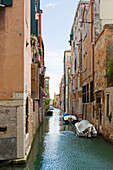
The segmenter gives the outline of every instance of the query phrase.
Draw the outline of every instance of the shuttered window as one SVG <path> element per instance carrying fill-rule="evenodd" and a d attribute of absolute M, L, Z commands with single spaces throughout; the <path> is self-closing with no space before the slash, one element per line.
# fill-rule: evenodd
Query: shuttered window
<path fill-rule="evenodd" d="M 82 102 L 85 103 L 89 103 L 89 82 L 88 84 L 82 87 Z"/>
<path fill-rule="evenodd" d="M 90 102 L 93 102 L 93 81 L 91 81 L 90 84 Z"/>
<path fill-rule="evenodd" d="M 74 68 L 76 72 L 76 58 L 74 62 Z"/>
<path fill-rule="evenodd" d="M 85 103 L 86 103 L 86 85 L 82 87 L 82 102 Z"/>
<path fill-rule="evenodd" d="M 73 53 L 75 50 L 75 40 L 73 43 Z"/>
<path fill-rule="evenodd" d="M 1 0 L 1 4 L 7 6 L 12 6 L 13 4 L 13 0 Z"/>
<path fill-rule="evenodd" d="M 36 20 L 35 15 L 36 12 L 37 12 L 37 4 L 38 2 L 37 1 L 35 2 L 35 0 L 31 0 L 31 34 L 36 35 L 38 39 L 38 24 L 40 24 L 38 23 L 38 20 Z M 36 2 L 37 2 L 37 3 Z"/>
<path fill-rule="evenodd" d="M 31 66 L 31 95 L 32 99 L 39 99 L 39 83 L 38 85 L 39 79 L 38 66 L 37 64 L 32 63 Z"/>
<path fill-rule="evenodd" d="M 89 103 L 89 84 L 87 84 L 87 103 Z"/>

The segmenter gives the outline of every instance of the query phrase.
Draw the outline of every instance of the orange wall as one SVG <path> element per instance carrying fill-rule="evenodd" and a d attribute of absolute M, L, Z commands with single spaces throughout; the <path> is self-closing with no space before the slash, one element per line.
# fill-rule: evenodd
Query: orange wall
<path fill-rule="evenodd" d="M 30 11 L 30 0 L 24 0 L 24 88 L 26 91 L 26 88 L 30 90 L 28 91 L 31 91 L 31 64 L 32 60 L 31 57 L 31 53 L 30 38 L 30 22 L 31 24 L 30 19 L 30 14 L 31 16 Z M 26 40 L 29 44 L 26 48 Z"/>
<path fill-rule="evenodd" d="M 12 92 L 23 92 L 24 90 L 24 80 L 28 81 L 28 78 L 26 78 L 27 73 L 29 77 L 29 71 L 28 71 L 30 67 L 28 60 L 30 60 L 29 56 L 27 60 L 28 53 L 30 52 L 30 44 L 27 50 L 26 49 L 26 40 L 30 41 L 27 35 L 29 33 L 30 27 L 30 19 L 28 19 L 28 26 L 25 25 L 27 25 L 24 17 L 26 12 L 25 7 L 26 0 L 25 1 L 21 0 L 13 0 L 13 6 L 11 7 L 6 7 L 1 9 L 0 12 L 0 21 L 1 25 L 0 26 L 0 100 L 5 99 L 11 99 Z M 31 82 L 27 83 L 30 88 L 30 83 Z M 26 64 L 27 65 L 29 66 L 27 68 Z M 28 0 L 29 2 L 29 6 L 30 0 Z M 28 70 L 25 69 L 28 68 Z M 29 12 L 30 14 L 30 9 Z"/>

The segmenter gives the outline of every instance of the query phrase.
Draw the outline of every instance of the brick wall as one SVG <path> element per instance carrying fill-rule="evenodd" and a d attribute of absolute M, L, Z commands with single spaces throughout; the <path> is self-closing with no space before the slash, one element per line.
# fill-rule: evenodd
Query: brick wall
<path fill-rule="evenodd" d="M 96 101 L 95 110 L 95 124 L 100 132 L 101 133 L 108 139 L 112 140 L 113 142 L 113 132 L 112 119 L 111 122 L 109 121 L 106 113 L 107 105 L 107 94 L 109 94 L 109 114 L 108 112 L 109 116 L 111 112 L 113 112 L 112 106 L 113 106 L 112 98 L 113 94 L 113 87 L 108 87 L 107 82 L 107 62 L 109 59 L 111 54 L 113 54 L 113 48 L 112 50 L 113 42 L 113 25 L 105 25 L 103 30 L 97 40 L 95 44 L 95 58 L 94 62 L 95 80 L 95 97 Z M 101 118 L 98 110 L 98 99 L 100 96 L 101 102 L 100 100 L 101 110 Z M 100 124 L 100 119 L 101 119 L 101 123 Z"/>

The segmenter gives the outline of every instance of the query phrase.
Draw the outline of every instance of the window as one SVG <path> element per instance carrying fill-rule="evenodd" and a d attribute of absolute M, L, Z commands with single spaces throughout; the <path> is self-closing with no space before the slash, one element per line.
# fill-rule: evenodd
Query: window
<path fill-rule="evenodd" d="M 33 112 L 35 112 L 35 100 L 33 98 Z"/>
<path fill-rule="evenodd" d="M 75 41 L 73 41 L 73 51 L 75 51 Z"/>
<path fill-rule="evenodd" d="M 89 103 L 89 84 L 87 84 L 87 103 Z"/>
<path fill-rule="evenodd" d="M 76 58 L 74 62 L 74 68 L 76 72 Z"/>
<path fill-rule="evenodd" d="M 82 102 L 85 103 L 86 103 L 86 85 L 82 87 Z"/>
<path fill-rule="evenodd" d="M 1 2 L 0 3 L 7 6 L 12 6 L 13 4 L 13 0 L 1 0 Z"/>
<path fill-rule="evenodd" d="M 83 90 L 83 86 L 82 88 L 82 103 L 84 103 L 84 97 Z"/>
<path fill-rule="evenodd" d="M 84 87 L 84 103 L 86 103 L 86 84 Z"/>
<path fill-rule="evenodd" d="M 106 116 L 110 115 L 109 114 L 109 94 L 107 94 L 106 99 Z"/>
<path fill-rule="evenodd" d="M 4 132 L 4 134 L 7 130 L 7 127 L 0 127 L 0 132 Z"/>
<path fill-rule="evenodd" d="M 82 87 L 82 102 L 85 103 L 89 103 L 89 82 L 88 84 Z"/>
<path fill-rule="evenodd" d="M 93 81 L 91 81 L 90 84 L 90 102 L 93 102 Z"/>

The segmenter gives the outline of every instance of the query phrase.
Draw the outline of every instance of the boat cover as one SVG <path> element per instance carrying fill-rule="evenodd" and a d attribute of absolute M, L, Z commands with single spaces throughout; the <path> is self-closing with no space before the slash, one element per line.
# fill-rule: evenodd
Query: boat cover
<path fill-rule="evenodd" d="M 72 115 L 71 114 L 72 120 L 77 120 L 76 116 Z"/>
<path fill-rule="evenodd" d="M 84 131 L 89 128 L 94 126 L 88 122 L 90 121 L 84 120 L 83 120 L 79 123 L 78 124 L 78 129 L 83 132 Z"/>
<path fill-rule="evenodd" d="M 77 120 L 76 116 L 72 115 L 66 115 L 68 116 L 64 116 L 64 120 L 72 119 L 73 120 Z"/>
<path fill-rule="evenodd" d="M 64 119 L 65 121 L 69 119 L 73 119 L 71 117 L 71 115 L 66 115 L 68 116 L 64 116 Z"/>
<path fill-rule="evenodd" d="M 64 112 L 63 117 L 71 114 L 68 113 L 65 113 Z"/>
<path fill-rule="evenodd" d="M 54 108 L 55 107 L 51 106 L 50 105 L 49 110 L 54 110 Z"/>

